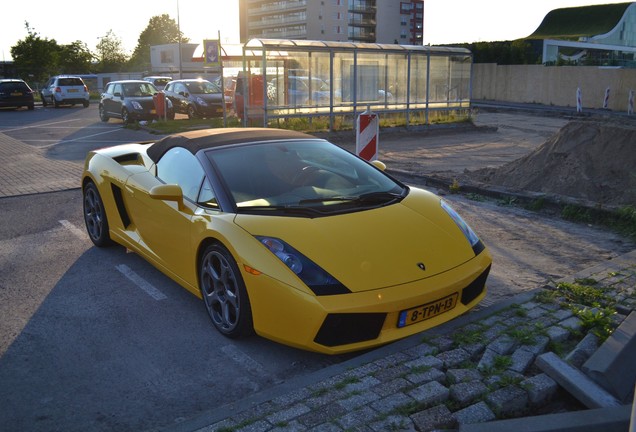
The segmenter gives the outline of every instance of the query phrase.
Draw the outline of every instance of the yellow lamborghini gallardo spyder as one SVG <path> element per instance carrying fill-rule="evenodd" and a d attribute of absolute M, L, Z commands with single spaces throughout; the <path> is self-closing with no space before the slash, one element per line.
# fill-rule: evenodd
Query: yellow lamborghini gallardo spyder
<path fill-rule="evenodd" d="M 90 238 L 97 247 L 115 242 L 135 252 L 202 300 L 215 328 L 227 337 L 241 337 L 253 333 L 295 347 L 331 354 L 349 352 L 384 344 L 422 331 L 457 317 L 477 305 L 486 293 L 486 282 L 492 258 L 480 239 L 448 203 L 430 192 L 407 186 L 387 175 L 381 162 L 370 163 L 325 140 L 301 133 L 268 128 L 202 130 L 168 136 L 150 144 L 127 144 L 89 152 L 82 179 L 84 217 Z"/>

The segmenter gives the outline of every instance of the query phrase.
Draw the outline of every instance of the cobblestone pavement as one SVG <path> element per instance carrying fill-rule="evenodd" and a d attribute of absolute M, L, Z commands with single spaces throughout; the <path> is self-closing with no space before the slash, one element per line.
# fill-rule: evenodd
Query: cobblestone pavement
<path fill-rule="evenodd" d="M 523 417 L 545 411 L 586 409 L 565 395 L 555 381 L 535 366 L 535 359 L 542 353 L 555 352 L 571 364 L 579 367 L 599 346 L 599 338 L 586 326 L 590 322 L 580 317 L 607 307 L 617 311 L 610 321 L 612 327 L 617 326 L 636 307 L 636 250 L 545 287 L 488 308 L 477 310 L 428 332 L 426 338 L 420 335 L 368 353 L 352 360 L 237 403 L 222 407 L 199 418 L 176 425 L 168 430 L 224 431 L 248 432 L 267 431 L 387 431 L 391 430 L 424 431 L 459 428 L 463 425 L 505 418 Z M 601 305 L 585 306 L 582 290 L 595 290 L 596 298 L 605 298 Z M 580 296 L 578 305 L 566 292 Z"/>

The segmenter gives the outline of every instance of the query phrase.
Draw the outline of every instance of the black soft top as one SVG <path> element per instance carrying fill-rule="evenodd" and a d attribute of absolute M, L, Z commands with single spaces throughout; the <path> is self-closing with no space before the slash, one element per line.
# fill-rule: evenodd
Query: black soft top
<path fill-rule="evenodd" d="M 151 145 L 147 150 L 147 154 L 155 163 L 170 149 L 176 147 L 182 147 L 194 154 L 203 149 L 235 144 L 254 142 L 297 139 L 317 139 L 316 137 L 300 132 L 270 128 L 223 128 L 219 129 L 207 129 L 175 134 L 165 137 Z"/>

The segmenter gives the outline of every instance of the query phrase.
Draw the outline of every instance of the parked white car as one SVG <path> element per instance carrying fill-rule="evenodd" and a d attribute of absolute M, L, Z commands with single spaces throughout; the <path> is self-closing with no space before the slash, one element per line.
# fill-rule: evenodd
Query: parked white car
<path fill-rule="evenodd" d="M 77 76 L 60 75 L 51 78 L 40 91 L 42 102 L 45 107 L 49 104 L 53 104 L 56 108 L 64 104 L 71 104 L 69 105 L 81 104 L 85 107 L 89 107 L 89 92 L 87 87 L 81 78 Z"/>

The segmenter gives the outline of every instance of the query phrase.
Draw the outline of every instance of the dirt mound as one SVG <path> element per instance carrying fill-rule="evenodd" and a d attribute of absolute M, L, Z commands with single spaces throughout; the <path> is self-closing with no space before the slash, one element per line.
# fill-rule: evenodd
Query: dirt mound
<path fill-rule="evenodd" d="M 531 153 L 496 169 L 482 169 L 465 174 L 474 181 L 501 186 L 507 189 L 539 192 L 554 195 L 565 196 L 598 204 L 614 206 L 636 205 L 636 124 L 605 121 L 572 121 L 566 125 L 554 136 Z"/>

